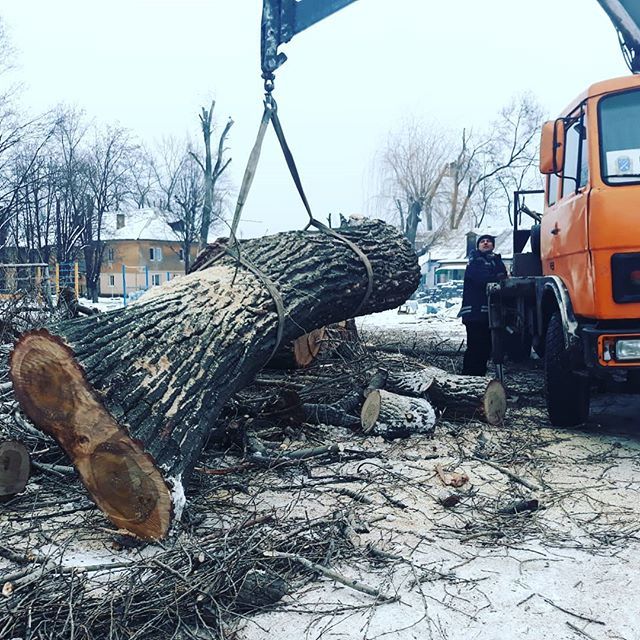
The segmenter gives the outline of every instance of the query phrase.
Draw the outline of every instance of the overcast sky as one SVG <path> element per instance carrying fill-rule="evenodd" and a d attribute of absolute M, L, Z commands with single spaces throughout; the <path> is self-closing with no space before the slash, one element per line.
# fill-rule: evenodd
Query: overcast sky
<path fill-rule="evenodd" d="M 324 220 L 328 213 L 372 213 L 371 162 L 388 134 L 408 114 L 448 127 L 484 127 L 513 95 L 531 90 L 552 117 L 594 81 L 627 74 L 612 24 L 595 0 L 359 0 L 300 34 L 283 48 L 289 59 L 277 73 L 275 94 L 282 123 L 297 161 L 315 216 Z M 169 135 L 198 134 L 198 111 L 215 96 L 217 120 L 222 125 L 230 115 L 235 122 L 230 135 L 232 181 L 238 188 L 263 110 L 259 54 L 261 0 L 0 0 L 0 9 L 17 52 L 18 76 L 25 86 L 24 102 L 32 111 L 41 111 L 60 103 L 76 105 L 101 122 L 122 124 L 147 141 Z M 269 132 L 241 227 L 245 236 L 304 226 L 306 218 L 273 133 Z"/>

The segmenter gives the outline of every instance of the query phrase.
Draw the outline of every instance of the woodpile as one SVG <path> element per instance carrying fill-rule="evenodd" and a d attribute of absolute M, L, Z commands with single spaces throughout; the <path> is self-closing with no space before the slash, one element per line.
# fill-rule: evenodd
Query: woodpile
<path fill-rule="evenodd" d="M 406 372 L 390 372 L 383 369 L 378 371 L 365 391 L 366 398 L 361 411 L 361 420 L 363 431 L 380 435 L 387 439 L 405 437 L 414 433 L 432 433 L 436 422 L 435 407 L 440 415 L 450 419 L 475 419 L 494 425 L 501 424 L 505 416 L 507 406 L 505 389 L 498 380 L 482 377 L 454 375 L 436 367 L 426 367 L 418 370 Z"/>

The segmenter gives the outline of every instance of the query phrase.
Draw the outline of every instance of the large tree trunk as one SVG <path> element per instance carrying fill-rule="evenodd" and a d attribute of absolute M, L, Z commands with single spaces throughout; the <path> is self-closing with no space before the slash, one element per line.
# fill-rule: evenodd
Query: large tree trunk
<path fill-rule="evenodd" d="M 56 438 L 76 465 L 83 482 L 99 506 L 115 524 L 145 538 L 163 538 L 170 526 L 173 504 L 177 517 L 185 498 L 183 489 L 215 420 L 227 399 L 250 381 L 271 356 L 277 338 L 279 322 L 274 301 L 264 281 L 227 254 L 205 269 L 207 255 L 195 262 L 202 269 L 151 290 L 135 304 L 117 312 L 56 324 L 45 330 L 30 332 L 19 340 L 11 356 L 10 368 L 16 397 L 32 422 Z M 242 243 L 242 256 L 271 281 L 281 297 L 284 314 L 282 341 L 291 340 L 315 328 L 352 317 L 396 307 L 416 289 L 420 274 L 416 256 L 397 230 L 380 222 L 367 221 L 338 231 L 359 246 L 371 263 L 374 276 L 372 295 L 359 309 L 368 281 L 365 266 L 352 248 L 331 236 L 312 231 L 283 233 Z"/>

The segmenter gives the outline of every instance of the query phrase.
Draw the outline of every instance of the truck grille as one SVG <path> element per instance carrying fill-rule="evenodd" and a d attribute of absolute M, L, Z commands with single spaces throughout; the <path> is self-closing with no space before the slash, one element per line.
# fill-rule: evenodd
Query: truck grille
<path fill-rule="evenodd" d="M 623 254 L 614 254 L 611 258 L 611 269 L 614 301 L 618 303 L 640 302 L 640 253 L 625 253 Z"/>

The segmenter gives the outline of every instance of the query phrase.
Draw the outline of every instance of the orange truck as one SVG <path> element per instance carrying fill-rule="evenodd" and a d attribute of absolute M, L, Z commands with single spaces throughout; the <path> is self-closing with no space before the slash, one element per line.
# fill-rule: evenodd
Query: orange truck
<path fill-rule="evenodd" d="M 640 382 L 640 76 L 635 75 L 596 83 L 569 105 L 558 119 L 544 124 L 541 138 L 540 170 L 546 177 L 544 212 L 530 229 L 518 229 L 521 214 L 516 217 L 512 277 L 507 281 L 488 286 L 490 322 L 494 338 L 494 362 L 501 366 L 503 353 L 516 350 L 515 358 L 525 356 L 531 345 L 544 360 L 545 393 L 549 417 L 553 425 L 574 426 L 588 418 L 590 391 L 596 380 L 636 383 Z"/>

